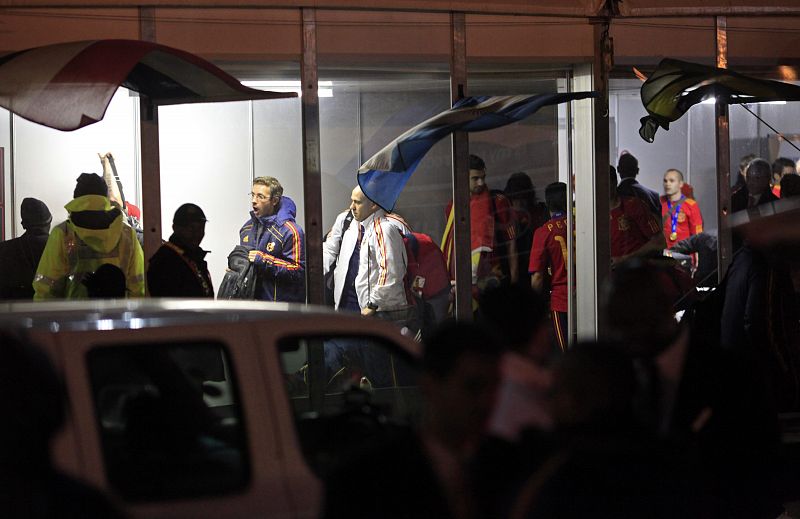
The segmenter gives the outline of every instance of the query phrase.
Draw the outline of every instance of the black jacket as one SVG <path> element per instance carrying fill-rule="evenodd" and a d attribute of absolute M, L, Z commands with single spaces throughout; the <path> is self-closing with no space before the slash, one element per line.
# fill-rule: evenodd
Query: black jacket
<path fill-rule="evenodd" d="M 32 229 L 17 238 L 0 243 L 0 299 L 32 299 L 34 294 L 32 283 L 41 257 L 49 236 L 47 232 Z"/>
<path fill-rule="evenodd" d="M 641 184 L 634 178 L 625 178 L 619 181 L 617 189 L 618 196 L 635 197 L 641 199 L 656 217 L 661 222 L 661 205 L 659 193 Z"/>
<path fill-rule="evenodd" d="M 171 297 L 214 298 L 213 288 L 205 259 L 207 252 L 198 247 L 194 248 L 183 245 L 180 240 L 173 234 L 168 241 L 162 245 L 149 261 L 149 267 L 147 273 L 148 288 L 151 295 L 157 297 Z"/>

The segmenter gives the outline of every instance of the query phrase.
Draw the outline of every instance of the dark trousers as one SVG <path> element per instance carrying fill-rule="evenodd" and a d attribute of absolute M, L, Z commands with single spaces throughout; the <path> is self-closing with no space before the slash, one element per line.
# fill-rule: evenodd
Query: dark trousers
<path fill-rule="evenodd" d="M 566 352 L 569 343 L 568 336 L 568 314 L 565 312 L 551 311 L 552 334 L 554 346 L 556 346 L 561 353 Z"/>

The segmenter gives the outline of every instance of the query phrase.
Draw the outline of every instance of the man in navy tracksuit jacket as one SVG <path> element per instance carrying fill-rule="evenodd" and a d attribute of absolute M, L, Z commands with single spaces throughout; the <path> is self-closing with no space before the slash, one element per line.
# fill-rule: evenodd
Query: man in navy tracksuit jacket
<path fill-rule="evenodd" d="M 240 244 L 249 250 L 248 259 L 254 264 L 258 279 L 255 294 L 256 300 L 291 302 L 306 302 L 305 281 L 305 256 L 304 233 L 302 229 L 295 221 L 296 205 L 290 198 L 282 195 L 284 189 L 274 177 L 256 177 L 250 194 L 252 208 L 251 217 L 240 230 Z"/>

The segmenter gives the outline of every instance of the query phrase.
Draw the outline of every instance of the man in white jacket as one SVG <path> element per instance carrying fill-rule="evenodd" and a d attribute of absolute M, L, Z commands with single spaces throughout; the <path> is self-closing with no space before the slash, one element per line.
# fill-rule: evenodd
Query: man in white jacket
<path fill-rule="evenodd" d="M 341 310 L 359 311 L 364 315 L 376 315 L 389 320 L 403 320 L 408 313 L 409 306 L 406 297 L 404 282 L 406 271 L 407 259 L 402 235 L 411 231 L 400 218 L 385 212 L 365 196 L 359 186 L 352 191 L 350 209 L 338 215 L 323 247 L 324 270 L 326 274 L 333 268 L 334 306 Z"/>
<path fill-rule="evenodd" d="M 406 297 L 404 283 L 407 262 L 403 234 L 411 231 L 400 218 L 386 213 L 364 195 L 359 186 L 352 191 L 350 208 L 338 215 L 323 245 L 323 266 L 326 277 L 333 271 L 333 298 L 335 309 L 342 311 L 360 312 L 364 316 L 373 315 L 405 327 L 413 314 L 413 307 L 409 306 Z M 325 341 L 325 360 L 329 378 L 333 381 L 345 366 L 362 372 L 374 387 L 384 387 L 391 382 L 388 356 L 369 341 L 364 341 L 354 338 L 342 338 Z"/>

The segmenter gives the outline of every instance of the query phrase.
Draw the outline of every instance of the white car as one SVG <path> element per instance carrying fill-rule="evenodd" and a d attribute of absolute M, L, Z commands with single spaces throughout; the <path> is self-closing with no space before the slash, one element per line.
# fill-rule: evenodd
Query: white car
<path fill-rule="evenodd" d="M 417 417 L 419 401 L 414 379 L 420 347 L 386 322 L 309 306 L 250 302 L 142 299 L 138 300 L 0 304 L 0 328 L 18 331 L 45 350 L 64 377 L 69 401 L 69 419 L 53 445 L 57 467 L 112 494 L 131 517 L 241 518 L 246 517 L 295 518 L 318 517 L 322 492 L 321 475 L 338 456 L 395 423 L 405 423 Z"/>

